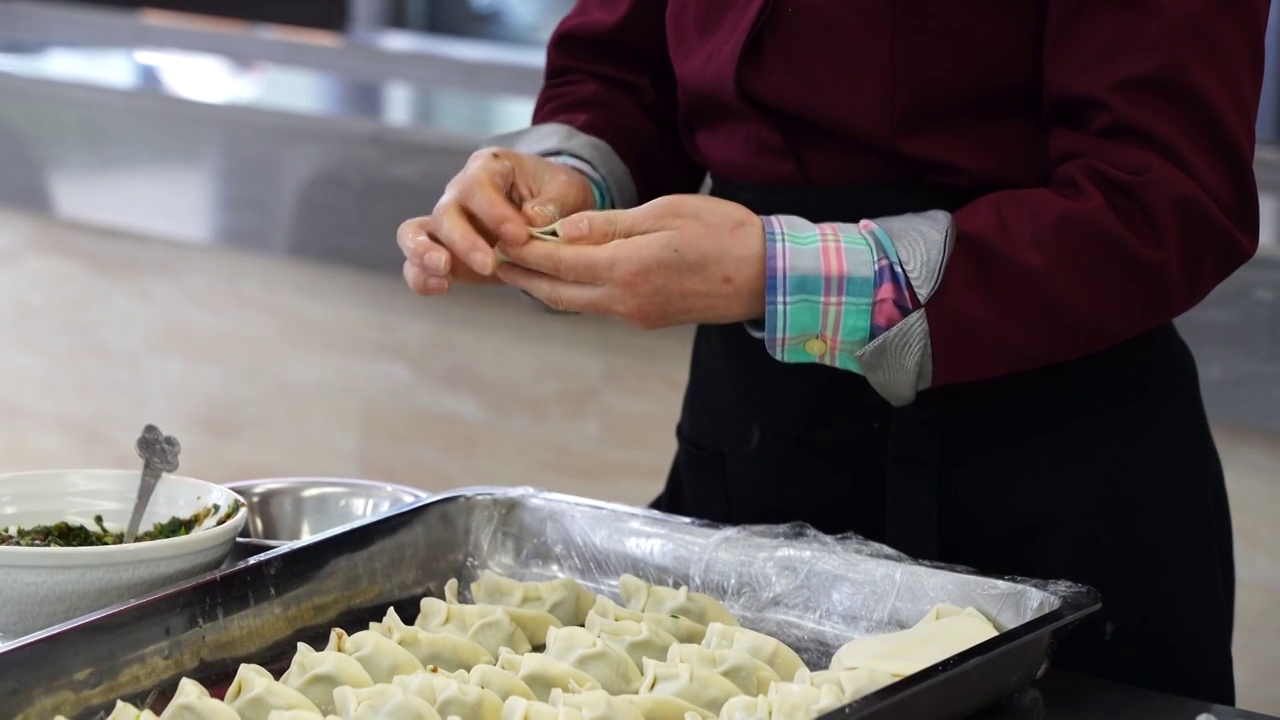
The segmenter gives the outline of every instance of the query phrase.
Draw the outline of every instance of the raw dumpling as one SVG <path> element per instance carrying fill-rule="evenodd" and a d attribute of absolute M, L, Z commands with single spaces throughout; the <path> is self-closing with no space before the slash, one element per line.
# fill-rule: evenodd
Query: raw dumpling
<path fill-rule="evenodd" d="M 685 663 L 709 669 L 732 682 L 746 695 L 764 695 L 772 683 L 781 679 L 770 666 L 741 650 L 731 649 L 713 650 L 692 644 L 678 644 L 670 647 L 666 661 L 670 663 Z"/>
<path fill-rule="evenodd" d="M 891 633 L 858 638 L 841 647 L 835 654 L 831 664 L 831 670 L 864 668 L 883 671 L 900 678 L 919 671 L 996 636 L 998 632 L 992 623 L 974 608 L 967 608 L 959 612 L 951 612 L 952 606 L 940 606 L 935 608 L 920 622 L 911 628 Z"/>
<path fill-rule="evenodd" d="M 358 661 L 375 683 L 389 683 L 395 676 L 410 674 L 424 670 L 423 664 L 411 653 L 386 636 L 371 630 L 362 631 L 350 636 L 337 627 L 331 630 L 330 638 L 325 650 L 340 652 L 349 656 Z"/>
<path fill-rule="evenodd" d="M 740 627 L 712 623 L 708 628 L 702 646 L 711 650 L 730 649 L 741 650 L 770 666 L 782 680 L 791 681 L 800 670 L 807 669 L 803 661 L 795 651 L 777 639 L 761 633 Z"/>
<path fill-rule="evenodd" d="M 575 708 L 564 706 L 553 706 L 544 702 L 529 700 L 517 697 L 511 697 L 505 702 L 502 711 L 501 720 L 585 720 L 581 712 Z"/>
<path fill-rule="evenodd" d="M 652 660 L 646 660 L 644 677 L 640 686 L 639 694 L 665 695 L 679 698 L 713 714 L 717 714 L 728 699 L 743 694 L 739 687 L 711 670 L 686 663 L 662 663 Z"/>
<path fill-rule="evenodd" d="M 771 686 L 767 696 L 773 710 L 773 717 L 782 720 L 814 718 L 847 704 L 838 686 L 826 685 L 820 688 L 791 682 L 779 682 Z"/>
<path fill-rule="evenodd" d="M 598 618 L 593 631 L 601 642 L 626 653 L 638 667 L 643 667 L 644 657 L 662 661 L 667 659 L 670 647 L 678 643 L 670 634 L 647 623 L 642 623 L 631 620 L 624 620 L 612 622 L 598 619 L 599 615 L 592 618 Z"/>
<path fill-rule="evenodd" d="M 400 688 L 389 684 L 379 684 L 368 688 L 357 688 L 343 687 L 335 690 L 334 698 L 339 717 L 343 720 L 442 720 L 431 704 L 420 698 L 409 695 Z"/>
<path fill-rule="evenodd" d="M 701 643 L 706 632 L 706 627 L 687 618 L 676 616 L 642 612 L 629 610 L 618 605 L 606 596 L 598 596 L 595 603 L 585 620 L 585 627 L 596 634 L 605 623 L 629 620 L 642 624 L 647 624 L 672 636 L 680 643 Z"/>
<path fill-rule="evenodd" d="M 304 710 L 273 710 L 268 716 L 268 720 L 327 720 L 325 715 Z M 333 704 L 331 699 L 328 704 Z"/>
<path fill-rule="evenodd" d="M 749 696 L 745 695 L 729 699 L 722 707 L 717 720 L 793 720 L 789 718 L 774 717 L 772 710 L 772 704 L 766 696 Z M 808 720 L 809 715 L 804 717 L 796 720 Z"/>
<path fill-rule="evenodd" d="M 548 633 L 545 655 L 579 670 L 594 678 L 604 690 L 611 694 L 631 694 L 637 692 L 642 677 L 639 668 L 625 652 L 601 642 L 597 636 L 582 627 L 551 628 Z"/>
<path fill-rule="evenodd" d="M 551 627 L 560 627 L 564 625 L 555 616 L 547 612 L 539 610 L 495 605 L 488 605 L 487 607 L 499 608 L 510 616 L 513 621 L 519 626 L 532 646 L 541 647 L 545 645 L 546 632 Z M 445 602 L 452 605 L 462 605 L 458 600 L 458 582 L 455 578 L 447 581 L 444 588 Z M 478 604 L 472 607 L 486 607 L 485 605 Z"/>
<path fill-rule="evenodd" d="M 421 599 L 419 616 L 415 622 L 415 626 L 428 632 L 458 636 L 479 644 L 494 657 L 505 647 L 519 653 L 532 651 L 531 643 L 509 614 L 499 607 L 490 605 L 473 605 L 451 604 L 439 599 L 430 597 Z"/>
<path fill-rule="evenodd" d="M 513 674 L 527 685 L 537 699 L 545 703 L 549 698 L 551 690 L 557 688 L 565 691 L 592 690 L 601 689 L 599 683 L 589 675 L 562 662 L 549 657 L 541 653 L 527 653 L 521 656 L 511 652 L 504 652 L 499 657 L 497 666 Z"/>
<path fill-rule="evenodd" d="M 492 692 L 446 675 L 426 672 L 397 678 L 392 683 L 406 692 L 429 702 L 442 717 L 458 716 L 470 720 L 500 720 L 503 705 L 503 701 Z"/>
<path fill-rule="evenodd" d="M 311 701 L 321 713 L 334 713 L 333 689 L 343 686 L 361 688 L 373 686 L 374 682 L 362 665 L 355 659 L 338 651 L 329 650 L 318 652 L 306 643 L 298 643 L 296 652 L 289 667 L 280 679 L 280 683 L 301 693 Z"/>
<path fill-rule="evenodd" d="M 238 713 L 221 701 L 213 698 L 201 684 L 189 678 L 184 678 L 180 681 L 173 697 L 164 711 L 160 716 L 161 720 L 240 720 Z"/>
<path fill-rule="evenodd" d="M 424 666 L 433 665 L 448 671 L 467 669 L 482 664 L 491 664 L 496 660 L 483 646 L 462 637 L 428 632 L 403 622 L 393 608 L 389 608 L 383 622 L 370 624 L 370 630 L 390 639 L 409 652 Z"/>
<path fill-rule="evenodd" d="M 492 665 L 482 665 L 471 669 L 467 674 L 467 682 L 472 685 L 483 688 L 492 692 L 504 701 L 512 697 L 520 697 L 530 700 L 537 700 L 529 686 L 508 670 Z"/>
<path fill-rule="evenodd" d="M 112 711 L 104 720 L 140 720 L 143 712 L 131 704 L 118 699 Z M 66 716 L 57 716 L 63 718 Z"/>
<path fill-rule="evenodd" d="M 319 713 L 319 709 L 303 694 L 276 681 L 270 672 L 261 666 L 253 664 L 246 663 L 241 665 L 225 694 L 224 702 L 238 713 L 242 720 L 267 720 L 271 710 L 306 710 Z"/>
<path fill-rule="evenodd" d="M 550 705 L 571 707 L 580 711 L 586 720 L 647 720 L 637 707 L 622 699 L 602 690 L 598 690 L 580 693 L 566 693 L 558 689 L 552 689 L 549 701 Z"/>
<path fill-rule="evenodd" d="M 522 582 L 485 570 L 470 587 L 474 601 L 478 603 L 550 613 L 564 626 L 581 625 L 594 602 L 594 595 L 573 578 L 562 578 L 541 582 Z"/>
<path fill-rule="evenodd" d="M 714 622 L 735 626 L 739 624 L 737 620 L 720 602 L 708 595 L 689 591 L 688 587 L 674 588 L 650 584 L 635 576 L 624 574 L 617 583 L 624 607 L 633 611 L 685 617 L 704 626 Z"/>
<path fill-rule="evenodd" d="M 869 668 L 838 671 L 823 671 L 812 673 L 806 670 L 796 674 L 794 683 L 820 688 L 830 685 L 839 688 L 844 702 L 848 703 L 877 691 L 899 679 L 886 672 Z"/>
<path fill-rule="evenodd" d="M 634 695 L 618 696 L 617 699 L 634 706 L 640 711 L 646 720 L 714 720 L 715 715 L 682 699 L 672 696 L 648 694 L 638 694 Z"/>

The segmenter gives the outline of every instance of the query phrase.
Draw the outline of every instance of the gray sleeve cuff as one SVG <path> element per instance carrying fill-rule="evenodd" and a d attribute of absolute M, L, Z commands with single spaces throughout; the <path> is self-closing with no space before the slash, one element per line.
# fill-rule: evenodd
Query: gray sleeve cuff
<path fill-rule="evenodd" d="M 487 144 L 535 155 L 566 154 L 576 157 L 589 164 L 597 171 L 608 187 L 615 206 L 621 209 L 634 207 L 637 203 L 637 191 L 629 170 L 610 145 L 598 138 L 561 123 L 547 123 L 492 138 Z"/>
<path fill-rule="evenodd" d="M 913 402 L 918 391 L 928 388 L 932 381 L 933 358 L 927 316 L 927 303 L 939 284 L 954 242 L 954 226 L 952 216 L 943 210 L 881 218 L 875 221 L 891 240 L 906 274 L 923 307 L 863 348 L 856 356 L 864 376 L 875 390 L 895 406 L 903 406 Z"/>

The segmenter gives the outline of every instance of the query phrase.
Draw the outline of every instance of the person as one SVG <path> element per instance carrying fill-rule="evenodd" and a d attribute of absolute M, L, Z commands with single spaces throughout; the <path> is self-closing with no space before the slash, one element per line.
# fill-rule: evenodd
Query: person
<path fill-rule="evenodd" d="M 1172 323 L 1253 255 L 1260 229 L 1253 160 L 1268 0 L 1130 0 L 1126 2 L 842 1 L 579 0 L 549 41 L 545 79 L 530 128 L 495 139 L 455 176 L 429 216 L 406 221 L 398 233 L 407 284 L 423 295 L 438 295 L 456 283 L 506 283 L 562 310 L 620 316 L 644 328 L 697 324 L 673 467 L 654 508 L 725 523 L 807 522 L 826 532 L 856 532 L 916 556 L 999 574 L 1076 581 L 1099 590 L 1103 610 L 1063 638 L 1056 666 L 1212 702 L 1232 704 L 1233 549 L 1223 471 L 1205 414 L 1194 359 Z M 557 221 L 560 242 L 530 240 L 528 228 Z"/>

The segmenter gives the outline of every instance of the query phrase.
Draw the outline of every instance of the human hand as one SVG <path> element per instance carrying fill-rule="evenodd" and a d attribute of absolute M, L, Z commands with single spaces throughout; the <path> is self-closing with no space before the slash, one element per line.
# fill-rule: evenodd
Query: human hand
<path fill-rule="evenodd" d="M 551 160 L 503 149 L 488 148 L 474 153 L 464 168 L 451 180 L 430 216 L 407 220 L 397 231 L 397 242 L 405 257 L 403 272 L 407 284 L 420 295 L 436 295 L 446 292 L 454 282 L 494 285 L 500 281 L 492 275 L 497 260 L 492 246 L 501 240 L 505 246 L 516 246 L 529 240 L 529 228 L 547 225 L 562 217 L 594 207 L 594 197 L 590 183 L 578 170 Z"/>
<path fill-rule="evenodd" d="M 645 329 L 692 323 L 718 324 L 750 320 L 763 316 L 765 309 L 765 241 L 763 223 L 757 215 L 737 203 L 700 195 L 665 196 L 632 210 L 585 212 L 565 218 L 559 225 L 560 242 L 537 241 L 501 246 L 512 262 L 499 265 L 495 275 L 509 285 L 522 289 L 557 310 L 615 315 Z"/>

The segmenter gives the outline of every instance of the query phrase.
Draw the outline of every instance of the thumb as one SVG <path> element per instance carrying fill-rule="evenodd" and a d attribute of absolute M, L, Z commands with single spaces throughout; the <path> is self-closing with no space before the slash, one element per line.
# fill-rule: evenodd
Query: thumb
<path fill-rule="evenodd" d="M 660 223 L 655 223 L 652 213 L 647 213 L 643 207 L 624 210 L 593 211 L 578 213 L 559 222 L 559 235 L 563 242 L 573 244 L 604 244 L 617 240 L 650 233 L 661 230 Z"/>

